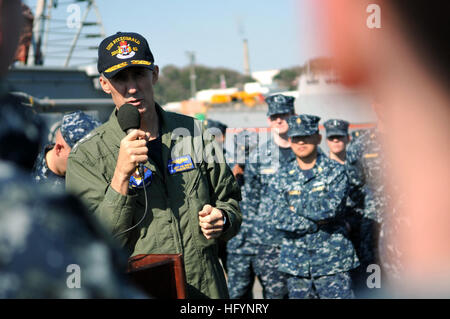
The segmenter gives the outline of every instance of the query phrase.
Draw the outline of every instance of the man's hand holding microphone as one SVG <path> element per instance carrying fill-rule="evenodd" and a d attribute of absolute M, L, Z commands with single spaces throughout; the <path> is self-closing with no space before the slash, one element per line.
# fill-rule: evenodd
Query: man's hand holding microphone
<path fill-rule="evenodd" d="M 140 115 L 138 110 L 131 104 L 125 104 L 119 108 L 117 115 L 118 121 L 121 128 L 127 135 L 121 140 L 119 153 L 115 170 L 111 183 L 111 187 L 122 195 L 128 195 L 129 183 L 131 175 L 135 172 L 137 167 L 148 160 L 148 153 L 147 142 L 149 139 L 150 135 L 142 130 L 139 129 L 140 125 Z"/>

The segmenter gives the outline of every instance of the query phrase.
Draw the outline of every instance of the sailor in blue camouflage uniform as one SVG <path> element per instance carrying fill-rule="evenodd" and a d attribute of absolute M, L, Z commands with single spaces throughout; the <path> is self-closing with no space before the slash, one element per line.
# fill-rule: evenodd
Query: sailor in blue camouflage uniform
<path fill-rule="evenodd" d="M 228 286 L 230 298 L 235 299 L 253 299 L 253 293 L 252 289 L 256 275 L 252 266 L 255 261 L 256 252 L 254 248 L 246 239 L 247 228 L 251 225 L 247 222 L 244 222 L 236 236 L 230 239 L 227 243 L 227 258 Z M 227 162 L 230 167 L 242 191 L 245 182 L 244 175 L 246 165 L 248 165 L 249 155 L 258 145 L 258 132 L 247 130 L 243 130 L 231 136 L 231 150 L 227 151 Z M 239 204 L 245 221 L 247 217 L 245 216 L 246 208 L 244 199 L 246 194 L 242 193 L 243 200 Z"/>
<path fill-rule="evenodd" d="M 290 148 L 287 136 L 288 125 L 286 119 L 294 113 L 294 97 L 277 94 L 265 98 L 268 105 L 268 119 L 270 127 L 274 132 L 272 136 L 249 155 L 249 162 L 246 166 L 244 175 L 245 181 L 243 189 L 243 198 L 242 205 L 244 218 L 241 228 L 243 236 L 240 249 L 246 250 L 247 256 L 245 267 L 251 267 L 257 276 L 263 289 L 263 297 L 269 299 L 279 299 L 287 297 L 287 288 L 286 275 L 278 270 L 278 264 L 280 249 L 282 241 L 282 234 L 274 228 L 273 219 L 273 212 L 277 204 L 276 199 L 281 188 L 277 187 L 280 168 L 293 161 L 295 157 Z M 234 277 L 230 276 L 229 280 L 229 291 L 237 282 Z M 249 270 L 243 270 L 244 266 L 239 266 L 239 270 L 246 274 Z M 236 267 L 229 263 L 230 275 L 231 275 L 231 267 Z"/>
<path fill-rule="evenodd" d="M 258 145 L 259 135 L 257 132 L 257 129 L 238 129 L 231 133 L 226 141 L 226 159 L 227 163 L 230 167 L 239 185 L 242 189 L 245 181 L 244 174 L 246 163 L 248 163 L 249 155 Z"/>
<path fill-rule="evenodd" d="M 355 142 L 357 138 L 361 136 L 367 130 L 358 130 L 352 132 L 350 141 L 348 130 L 349 123 L 343 120 L 335 119 L 330 119 L 324 123 L 327 139 L 327 143 L 330 149 L 329 158 L 335 160 L 341 164 L 345 165 L 347 158 L 347 146 Z M 361 224 L 363 221 L 363 215 L 364 200 L 365 196 L 362 189 L 350 182 L 350 188 L 349 195 L 347 199 L 346 210 L 346 222 L 350 232 L 350 237 L 359 258 L 361 256 L 360 246 L 361 242 Z M 357 297 L 366 296 L 361 292 L 365 291 L 367 275 L 365 271 L 366 267 L 361 266 L 351 271 L 352 282 L 354 292 Z M 336 153 L 340 151 L 340 155 Z"/>
<path fill-rule="evenodd" d="M 230 239 L 227 243 L 227 257 L 228 285 L 229 294 L 231 299 L 253 299 L 253 293 L 252 289 L 254 284 L 255 274 L 253 267 L 255 261 L 256 251 L 252 245 L 246 239 L 247 230 L 250 225 L 246 213 L 246 208 L 244 199 L 246 194 L 242 192 L 242 200 L 239 204 L 243 217 L 243 222 L 237 235 Z M 243 175 L 246 165 L 248 165 L 249 155 L 252 151 L 258 147 L 258 133 L 244 130 L 232 136 L 232 138 L 227 140 L 227 146 L 231 144 L 233 146 L 228 148 L 226 155 L 227 164 L 232 168 L 233 173 L 242 191 L 245 181 Z"/>
<path fill-rule="evenodd" d="M 215 136 L 216 140 L 219 144 L 221 146 L 223 146 L 225 142 L 226 135 L 227 125 L 219 121 L 210 119 L 206 119 L 202 122 L 206 128 L 211 134 Z"/>
<path fill-rule="evenodd" d="M 349 127 L 349 122 L 341 119 L 330 119 L 323 123 L 326 133 L 326 140 L 329 151 L 329 158 L 343 165 L 345 164 L 347 156 L 347 147 L 350 142 L 350 137 L 348 129 Z M 356 207 L 355 200 L 360 201 L 361 195 L 356 195 L 350 187 L 349 195 L 347 199 L 346 210 L 347 208 L 347 224 L 352 234 L 358 229 L 360 220 L 357 215 L 359 214 L 355 211 Z"/>
<path fill-rule="evenodd" d="M 383 137 L 384 132 L 377 127 L 365 131 L 350 145 L 348 152 L 347 169 L 352 187 L 363 194 L 363 201 L 359 205 L 361 213 L 361 219 L 359 235 L 358 254 L 361 261 L 361 266 L 358 272 L 361 279 L 360 289 L 366 296 L 369 292 L 364 289 L 365 280 L 368 276 L 366 270 L 368 265 L 372 264 L 376 264 L 380 265 L 380 255 L 379 246 L 383 246 L 385 255 L 395 256 L 390 259 L 391 263 L 386 262 L 382 264 L 384 272 L 382 278 L 393 277 L 398 277 L 402 266 L 398 263 L 393 263 L 401 253 L 395 243 L 391 243 L 388 248 L 384 243 L 387 231 L 395 231 L 396 228 L 400 227 L 400 223 L 395 214 L 397 208 L 400 203 L 392 203 L 391 197 L 394 192 L 398 192 L 394 185 L 387 191 L 385 182 L 387 178 L 386 174 L 389 164 L 386 160 L 381 141 Z M 387 218 L 389 218 L 389 228 L 385 226 Z M 405 222 L 403 226 L 407 226 Z"/>
<path fill-rule="evenodd" d="M 367 129 L 359 129 L 357 130 L 353 130 L 350 134 L 350 141 L 349 146 L 357 140 L 355 139 L 357 139 L 367 131 Z"/>
<path fill-rule="evenodd" d="M 227 153 L 225 146 L 227 125 L 219 121 L 210 119 L 204 119 L 203 123 L 209 133 L 214 136 L 217 142 L 219 147 L 220 147 L 224 154 L 224 158 L 226 159 Z M 227 247 L 227 242 L 219 238 L 218 243 L 218 255 L 225 272 L 227 274 L 227 252 L 226 245 Z"/>
<path fill-rule="evenodd" d="M 65 175 L 67 164 L 68 155 L 75 144 L 82 138 L 95 128 L 101 124 L 101 123 L 89 115 L 81 111 L 76 111 L 63 115 L 61 123 L 61 127 L 56 131 L 54 144 L 50 144 L 45 146 L 37 158 L 33 171 L 33 177 L 38 184 L 46 183 L 52 186 L 52 189 L 58 188 L 65 189 Z"/>
<path fill-rule="evenodd" d="M 379 139 L 379 132 L 375 129 L 370 129 L 365 132 L 349 147 L 348 154 L 347 168 L 352 187 L 360 190 L 364 197 L 362 204 L 362 215 L 360 234 L 360 242 L 358 246 L 358 251 L 363 271 L 369 264 L 377 263 L 377 235 L 382 216 L 387 204 L 387 200 L 383 185 L 383 174 L 386 170 L 385 165 L 386 164 Z"/>
<path fill-rule="evenodd" d="M 289 125 L 288 135 L 291 142 L 291 147 L 296 156 L 296 160 L 284 168 L 280 179 L 283 191 L 277 201 L 277 207 L 273 219 L 277 229 L 285 234 L 281 250 L 279 270 L 286 273 L 288 277 L 289 298 L 350 298 L 354 296 L 351 286 L 350 270 L 356 268 L 359 264 L 354 248 L 348 237 L 348 230 L 345 224 L 345 208 L 349 187 L 348 180 L 344 166 L 328 158 L 318 146 L 322 140 L 318 129 L 319 117 L 312 115 L 303 115 L 293 116 L 288 119 Z"/>
<path fill-rule="evenodd" d="M 334 160 L 341 164 L 344 164 L 346 159 L 346 148 L 350 140 L 349 134 L 348 132 L 349 122 L 339 119 L 330 119 L 324 122 L 324 126 L 326 133 L 326 139 L 327 145 L 329 149 L 329 157 Z"/>
<path fill-rule="evenodd" d="M 126 257 L 119 252 L 109 238 L 90 216 L 78 200 L 57 190 L 50 190 L 47 185 L 37 186 L 32 183 L 29 173 L 38 153 L 38 148 L 44 134 L 44 125 L 38 121 L 38 116 L 15 100 L 7 96 L 0 99 L 0 153 L 8 156 L 0 157 L 0 279 L 0 298 L 141 298 L 145 296 L 129 283 L 122 273 L 126 268 Z M 23 153 L 23 145 L 35 146 L 27 149 L 27 153 Z M 13 135 L 15 141 L 6 142 Z M 28 162 L 28 167 L 23 164 Z"/>

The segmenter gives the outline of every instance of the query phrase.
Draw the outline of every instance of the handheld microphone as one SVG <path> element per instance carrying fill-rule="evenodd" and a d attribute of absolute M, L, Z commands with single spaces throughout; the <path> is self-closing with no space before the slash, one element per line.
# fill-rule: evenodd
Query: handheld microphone
<path fill-rule="evenodd" d="M 136 107 L 130 104 L 123 104 L 119 109 L 117 113 L 117 118 L 120 126 L 123 131 L 128 135 L 131 131 L 135 129 L 139 129 L 140 125 L 140 114 Z M 144 167 L 142 163 L 138 163 L 138 170 L 142 180 L 145 199 L 145 210 L 143 215 L 139 221 L 134 225 L 127 229 L 119 233 L 118 232 L 118 236 L 128 232 L 132 230 L 138 226 L 145 218 L 147 214 L 148 208 L 147 194 L 146 187 L 144 179 Z"/>
<path fill-rule="evenodd" d="M 135 129 L 139 129 L 140 125 L 140 114 L 136 107 L 130 104 L 123 104 L 119 109 L 117 113 L 117 118 L 120 126 L 123 131 L 128 135 L 131 131 Z M 144 167 L 142 163 L 139 163 L 138 166 L 139 173 L 142 179 L 144 178 Z"/>

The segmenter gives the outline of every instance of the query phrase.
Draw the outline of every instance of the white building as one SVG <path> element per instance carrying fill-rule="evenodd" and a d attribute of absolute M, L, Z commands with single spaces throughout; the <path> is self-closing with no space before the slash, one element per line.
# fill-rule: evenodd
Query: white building
<path fill-rule="evenodd" d="M 273 84 L 273 78 L 277 75 L 279 74 L 280 70 L 278 69 L 272 69 L 274 70 L 270 70 L 251 72 L 251 76 L 262 85 L 265 86 L 272 86 Z"/>

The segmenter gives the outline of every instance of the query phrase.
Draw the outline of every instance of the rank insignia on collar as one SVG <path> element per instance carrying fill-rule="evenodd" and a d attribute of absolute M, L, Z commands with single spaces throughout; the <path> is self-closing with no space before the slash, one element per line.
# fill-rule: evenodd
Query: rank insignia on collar
<path fill-rule="evenodd" d="M 130 188 L 143 188 L 143 185 L 147 186 L 150 185 L 152 178 L 153 173 L 150 169 L 144 166 L 144 178 L 141 177 L 139 172 L 137 168 L 130 178 L 129 184 Z"/>
<path fill-rule="evenodd" d="M 169 160 L 168 167 L 169 174 L 174 174 L 179 172 L 183 172 L 191 170 L 195 168 L 194 164 L 190 155 L 185 155 L 183 156 Z"/>
<path fill-rule="evenodd" d="M 378 153 L 371 153 L 367 154 L 364 154 L 364 158 L 374 158 L 378 157 Z"/>
<path fill-rule="evenodd" d="M 325 188 L 325 186 L 323 185 L 321 186 L 319 186 L 312 189 L 311 192 L 315 192 L 324 190 Z"/>
<path fill-rule="evenodd" d="M 263 168 L 265 169 L 261 169 L 261 173 L 264 174 L 273 174 L 277 171 L 273 168 Z"/>

